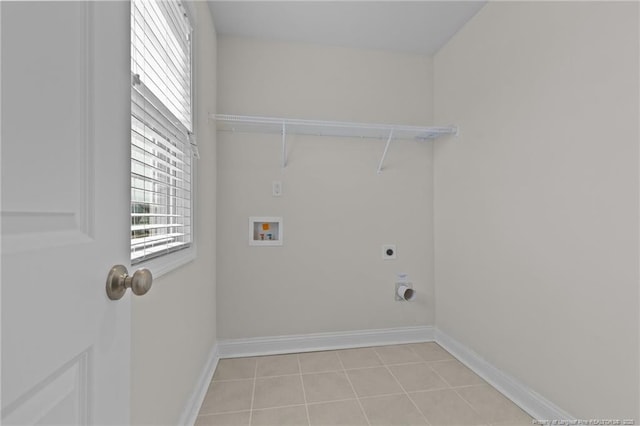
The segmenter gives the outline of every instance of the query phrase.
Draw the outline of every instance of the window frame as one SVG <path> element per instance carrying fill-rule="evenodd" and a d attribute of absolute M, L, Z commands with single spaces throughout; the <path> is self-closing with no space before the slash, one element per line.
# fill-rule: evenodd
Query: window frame
<path fill-rule="evenodd" d="M 132 264 L 135 269 L 148 268 L 156 278 L 166 274 L 193 261 L 197 256 L 197 212 L 197 176 L 198 170 L 197 159 L 192 152 L 190 168 L 191 185 L 190 196 L 190 215 L 191 239 L 190 244 L 186 247 L 159 255 Z M 195 41 L 195 33 L 196 23 L 194 17 L 193 6 L 187 0 L 178 0 L 184 8 L 191 27 L 190 37 L 191 49 L 190 63 L 191 69 L 190 78 L 191 116 L 192 138 L 196 142 L 198 122 L 196 99 L 196 91 L 194 85 L 196 81 Z M 129 264 L 132 265 L 131 252 L 131 231 L 129 228 Z M 130 205 L 132 185 L 129 185 Z M 129 144 L 132 145 L 130 128 L 129 132 L 130 138 Z M 131 226 L 131 211 L 129 217 L 129 226 Z M 129 28 L 130 30 L 134 22 L 130 22 Z M 132 43 L 130 39 L 129 44 L 131 50 Z M 131 84 L 131 91 L 135 90 Z M 129 177 L 132 172 L 129 168 Z M 195 148 L 191 145 L 190 149 Z"/>

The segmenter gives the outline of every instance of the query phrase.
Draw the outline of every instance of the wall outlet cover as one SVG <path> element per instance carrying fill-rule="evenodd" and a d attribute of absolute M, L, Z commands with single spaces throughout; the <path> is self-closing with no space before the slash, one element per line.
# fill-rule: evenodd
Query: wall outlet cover
<path fill-rule="evenodd" d="M 282 194 L 282 182 L 280 181 L 273 181 L 272 184 L 272 196 L 275 197 L 280 197 Z"/>

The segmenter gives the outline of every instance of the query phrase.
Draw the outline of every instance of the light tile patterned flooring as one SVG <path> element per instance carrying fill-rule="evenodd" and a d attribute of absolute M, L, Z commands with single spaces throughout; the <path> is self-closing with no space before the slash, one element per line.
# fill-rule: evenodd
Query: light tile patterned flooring
<path fill-rule="evenodd" d="M 532 418 L 434 342 L 260 357 L 225 359 L 220 360 L 196 422 L 196 426 L 213 425 L 488 425 L 532 425 Z"/>

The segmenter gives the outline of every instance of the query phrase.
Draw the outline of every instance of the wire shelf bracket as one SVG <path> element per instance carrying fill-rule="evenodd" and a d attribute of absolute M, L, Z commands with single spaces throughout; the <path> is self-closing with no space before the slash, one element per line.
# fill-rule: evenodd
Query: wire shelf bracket
<path fill-rule="evenodd" d="M 380 161 L 378 167 L 377 172 L 379 175 L 382 171 L 383 164 L 387 154 L 390 145 L 393 137 L 393 129 L 391 129 Z"/>
<path fill-rule="evenodd" d="M 281 162 L 281 166 L 283 169 L 286 167 L 287 163 L 286 141 L 286 124 L 284 121 L 282 124 L 282 147 Z"/>

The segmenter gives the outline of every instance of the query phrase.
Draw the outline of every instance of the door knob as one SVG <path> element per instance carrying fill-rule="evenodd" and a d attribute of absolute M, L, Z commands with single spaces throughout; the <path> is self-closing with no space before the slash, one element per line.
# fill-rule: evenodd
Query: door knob
<path fill-rule="evenodd" d="M 127 288 L 131 288 L 133 293 L 140 296 L 146 294 L 151 287 L 153 278 L 151 272 L 145 268 L 135 271 L 133 275 L 129 276 L 126 266 L 120 265 L 116 265 L 111 268 L 108 275 L 106 285 L 106 290 L 108 298 L 112 300 L 118 300 L 122 298 L 125 293 Z"/>

